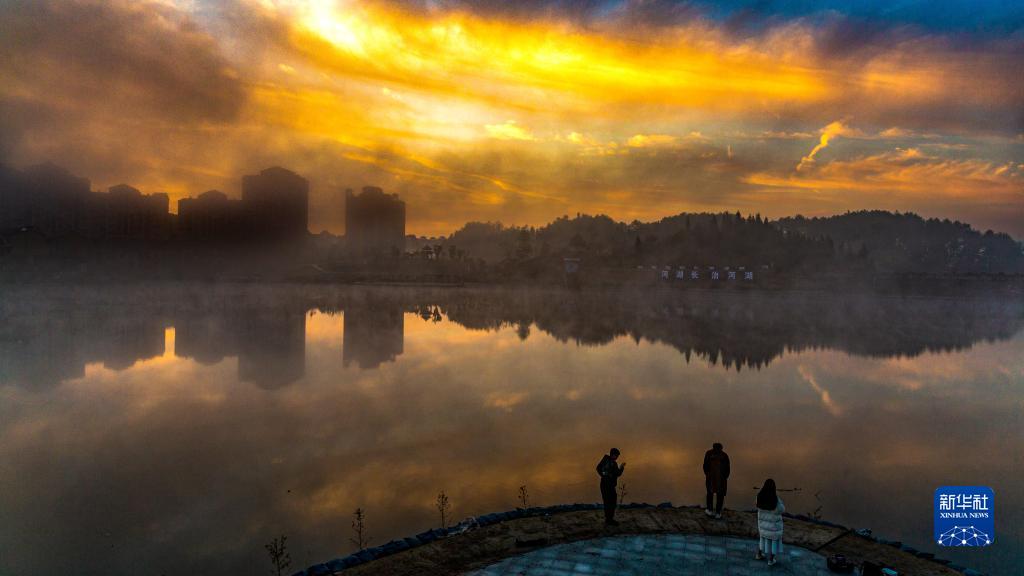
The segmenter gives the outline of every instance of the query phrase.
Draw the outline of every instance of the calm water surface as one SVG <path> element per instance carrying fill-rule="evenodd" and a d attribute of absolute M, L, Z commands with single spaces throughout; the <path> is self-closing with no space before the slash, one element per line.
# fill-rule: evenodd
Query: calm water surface
<path fill-rule="evenodd" d="M 518 487 L 527 485 L 530 505 L 599 500 L 594 464 L 612 444 L 624 451 L 626 501 L 696 503 L 703 500 L 702 454 L 714 440 L 723 442 L 734 463 L 727 508 L 751 508 L 757 484 L 774 477 L 791 512 L 812 513 L 931 551 L 932 493 L 940 485 L 985 484 L 996 490 L 996 544 L 984 550 L 940 551 L 940 555 L 994 574 L 1017 574 L 1024 563 L 1024 304 L 1016 300 L 874 298 L 815 294 L 683 293 L 599 293 L 304 287 L 157 286 L 128 288 L 8 289 L 0 293 L 0 574 L 266 574 L 270 566 L 262 545 L 285 533 L 296 569 L 350 553 L 351 511 L 364 507 L 373 545 L 439 525 L 434 499 L 444 489 L 456 518 L 516 507 Z"/>

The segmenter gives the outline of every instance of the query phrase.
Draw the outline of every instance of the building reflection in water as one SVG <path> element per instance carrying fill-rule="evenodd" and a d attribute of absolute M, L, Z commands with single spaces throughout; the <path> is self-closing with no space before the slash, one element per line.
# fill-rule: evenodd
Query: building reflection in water
<path fill-rule="evenodd" d="M 273 310 L 268 313 L 258 313 L 244 316 L 242 333 L 244 336 L 240 347 L 238 367 L 240 381 L 254 383 L 262 388 L 277 388 L 294 382 L 302 378 L 305 372 L 305 338 L 306 316 L 305 311 L 289 311 Z"/>
<path fill-rule="evenodd" d="M 134 315 L 119 311 L 81 311 L 67 314 L 46 314 L 0 319 L 0 383 L 12 382 L 29 388 L 50 388 L 63 381 L 84 376 L 86 364 L 100 363 L 107 369 L 123 370 L 138 362 L 162 356 L 165 350 L 165 329 L 169 324 L 167 318 L 157 315 Z"/>
<path fill-rule="evenodd" d="M 393 362 L 403 352 L 404 340 L 404 311 L 401 303 L 371 300 L 360 304 L 347 307 L 344 313 L 343 366 L 348 367 L 353 364 L 362 369 L 374 369 L 386 362 Z"/>
<path fill-rule="evenodd" d="M 265 389 L 279 388 L 301 379 L 305 373 L 305 346 L 306 314 L 303 308 L 270 307 L 265 309 L 255 308 L 244 308 L 217 313 L 199 314 L 183 314 L 175 318 L 176 337 L 175 354 L 180 357 L 193 359 L 204 364 L 215 364 L 230 356 L 238 357 L 238 376 L 240 381 L 253 383 Z"/>
<path fill-rule="evenodd" d="M 84 375 L 84 365 L 97 362 L 117 371 L 164 354 L 164 329 L 176 328 L 175 355 L 212 366 L 231 356 L 238 358 L 238 379 L 270 390 L 291 384 L 305 377 L 306 315 L 311 309 L 343 314 L 342 366 L 370 370 L 397 359 L 404 351 L 405 313 L 415 313 L 430 323 L 446 319 L 471 330 L 495 330 L 512 326 L 523 340 L 530 338 L 530 326 L 557 339 L 587 346 L 604 346 L 621 337 L 666 344 L 677 350 L 688 363 L 694 358 L 729 369 L 762 369 L 787 352 L 826 348 L 868 357 L 890 358 L 965 349 L 981 341 L 1008 339 L 1024 325 L 1020 303 L 978 299 L 914 299 L 791 295 L 665 294 L 641 298 L 628 294 L 591 294 L 580 296 L 565 292 L 437 291 L 426 296 L 418 291 L 356 288 L 330 292 L 277 291 L 265 296 L 245 297 L 247 289 L 209 296 L 196 286 L 195 292 L 172 292 L 162 297 L 134 297 L 99 291 L 75 303 L 65 297 L 37 298 L 30 292 L 0 301 L 0 382 L 42 389 Z"/>
<path fill-rule="evenodd" d="M 0 329 L 0 383 L 11 383 L 34 388 L 52 387 L 63 381 L 84 376 L 86 364 L 102 363 L 103 367 L 114 370 L 124 370 L 140 362 L 163 356 L 165 352 L 165 329 L 175 327 L 175 356 L 194 360 L 204 365 L 213 365 L 229 357 L 237 357 L 239 379 L 266 388 L 277 388 L 300 380 L 305 372 L 305 311 L 300 309 L 243 309 L 223 311 L 180 311 L 170 314 L 157 310 L 140 311 L 121 308 L 10 318 Z"/>
<path fill-rule="evenodd" d="M 933 488 L 978 470 L 1002 496 L 1003 532 L 988 556 L 953 557 L 956 562 L 1000 574 L 1020 565 L 1024 541 L 1019 465 L 1010 455 L 1022 453 L 1020 385 L 1024 369 L 1024 302 L 983 299 L 886 299 L 822 295 L 624 294 L 316 287 L 289 288 L 196 286 L 65 293 L 44 288 L 0 295 L 0 504 L 8 529 L 0 540 L 0 573 L 135 574 L 141 562 L 171 574 L 253 574 L 266 571 L 263 544 L 286 532 L 296 566 L 310 565 L 345 553 L 352 509 L 367 507 L 379 542 L 437 526 L 433 502 L 440 488 L 451 495 L 459 517 L 514 507 L 518 486 L 528 484 L 531 501 L 542 505 L 596 499 L 592 463 L 614 441 L 629 457 L 629 500 L 686 503 L 704 498 L 699 458 L 712 441 L 722 441 L 734 459 L 734 488 L 725 505 L 739 509 L 751 506 L 753 486 L 770 476 L 791 489 L 786 506 L 803 514 L 824 505 L 824 517 L 920 547 L 929 545 Z M 162 335 L 173 326 L 174 357 Z M 335 317 L 306 319 L 312 309 Z M 99 361 L 112 370 L 84 370 Z"/>

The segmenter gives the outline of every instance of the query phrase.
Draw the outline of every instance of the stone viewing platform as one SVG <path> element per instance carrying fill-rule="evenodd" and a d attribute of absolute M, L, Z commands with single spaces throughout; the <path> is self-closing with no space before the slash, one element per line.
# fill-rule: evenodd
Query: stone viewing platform
<path fill-rule="evenodd" d="M 901 575 L 928 576 L 981 576 L 976 572 L 897 543 L 876 538 L 869 534 L 808 517 L 786 515 L 784 542 L 786 546 L 780 561 L 774 568 L 754 559 L 757 532 L 755 512 L 726 510 L 720 520 L 706 517 L 701 506 L 677 507 L 664 503 L 656 506 L 647 504 L 626 504 L 617 511 L 618 527 L 604 527 L 600 504 L 580 504 L 521 509 L 475 517 L 445 530 L 435 529 L 306 569 L 295 576 L 364 575 L 492 575 L 663 574 L 742 575 L 768 573 L 827 576 L 826 557 L 840 553 L 855 562 L 869 561 L 895 569 Z"/>
<path fill-rule="evenodd" d="M 470 576 L 585 576 L 746 576 L 765 573 L 799 576 L 830 576 L 822 556 L 808 549 L 795 546 L 788 547 L 782 555 L 783 561 L 770 568 L 765 562 L 754 558 L 757 540 L 746 538 L 697 534 L 653 534 L 612 536 L 557 545 L 510 557 L 477 571 L 470 572 Z"/>

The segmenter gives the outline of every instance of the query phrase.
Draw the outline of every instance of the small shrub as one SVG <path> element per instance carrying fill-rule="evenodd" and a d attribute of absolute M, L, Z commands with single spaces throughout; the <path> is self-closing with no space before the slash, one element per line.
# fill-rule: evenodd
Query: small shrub
<path fill-rule="evenodd" d="M 444 490 L 442 490 L 438 495 L 436 501 L 436 506 L 440 514 L 441 526 L 442 529 L 447 528 L 447 524 L 450 512 L 451 505 L 450 504 L 449 499 Z"/>
<path fill-rule="evenodd" d="M 291 560 L 289 552 L 287 551 L 286 536 L 282 535 L 280 538 L 276 538 L 269 543 L 265 545 L 265 549 L 268 551 L 273 567 L 270 571 L 271 575 L 281 576 L 286 573 L 291 564 Z"/>
<path fill-rule="evenodd" d="M 353 513 L 353 519 L 351 524 L 355 537 L 349 540 L 356 546 L 358 550 L 362 550 L 366 548 L 369 543 L 370 539 L 365 530 L 365 511 L 361 508 L 357 508 Z"/>

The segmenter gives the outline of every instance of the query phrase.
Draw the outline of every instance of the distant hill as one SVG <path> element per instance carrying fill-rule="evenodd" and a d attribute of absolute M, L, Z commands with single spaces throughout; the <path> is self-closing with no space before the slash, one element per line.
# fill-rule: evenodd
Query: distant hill
<path fill-rule="evenodd" d="M 831 259 L 834 248 L 831 239 L 785 233 L 758 215 L 743 216 L 738 213 L 684 213 L 654 222 L 618 222 L 605 215 L 578 215 L 574 218 L 561 217 L 542 227 L 507 227 L 497 223 L 469 223 L 446 239 L 471 257 L 494 263 L 516 264 L 569 256 L 584 257 L 592 264 L 615 266 L 653 265 L 718 266 L 750 266 L 769 265 L 778 270 L 791 269 L 813 263 L 822 264 Z"/>
<path fill-rule="evenodd" d="M 962 222 L 936 218 L 926 219 L 912 213 L 901 213 L 873 210 L 852 212 L 828 217 L 807 218 L 800 216 L 779 219 L 774 225 L 785 231 L 815 237 L 829 237 L 835 244 L 838 258 L 842 260 L 853 256 L 868 259 L 877 271 L 897 272 L 930 272 L 979 273 L 1024 272 L 1024 257 L 1021 244 L 1006 234 L 988 230 L 983 233 Z"/>
<path fill-rule="evenodd" d="M 550 257 L 579 256 L 612 266 L 655 265 L 769 266 L 778 271 L 838 269 L 901 273 L 1024 273 L 1024 253 L 1020 244 L 1005 233 L 979 232 L 965 223 L 934 219 L 926 220 L 915 214 L 878 211 L 863 211 L 822 218 L 786 217 L 772 222 L 759 216 L 736 213 L 683 213 L 653 222 L 618 222 L 605 215 L 561 217 L 543 227 L 511 227 L 496 223 L 470 222 L 446 239 L 470 256 L 492 263 L 524 263 Z"/>

